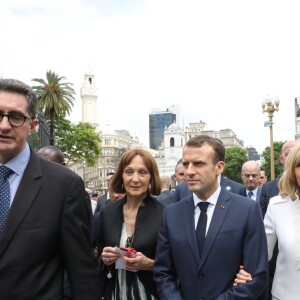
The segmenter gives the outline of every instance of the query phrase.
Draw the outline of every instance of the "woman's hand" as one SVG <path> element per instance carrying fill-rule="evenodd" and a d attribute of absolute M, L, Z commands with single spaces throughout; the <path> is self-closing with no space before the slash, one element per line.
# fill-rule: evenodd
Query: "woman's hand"
<path fill-rule="evenodd" d="M 108 266 L 111 265 L 116 262 L 116 261 L 120 256 L 119 252 L 114 248 L 116 247 L 104 247 L 101 255 L 103 263 Z"/>
<path fill-rule="evenodd" d="M 140 252 L 136 252 L 136 257 L 132 258 L 128 257 L 125 255 L 123 257 L 125 268 L 128 270 L 139 270 L 152 271 L 153 269 L 154 264 L 154 260 L 151 259 L 147 257 Z"/>
<path fill-rule="evenodd" d="M 234 287 L 235 285 L 235 287 L 239 285 L 240 284 L 245 284 L 247 282 L 252 280 L 252 278 L 251 274 L 247 272 L 244 270 L 244 266 L 240 266 L 240 269 L 238 274 L 237 274 L 233 284 Z"/>

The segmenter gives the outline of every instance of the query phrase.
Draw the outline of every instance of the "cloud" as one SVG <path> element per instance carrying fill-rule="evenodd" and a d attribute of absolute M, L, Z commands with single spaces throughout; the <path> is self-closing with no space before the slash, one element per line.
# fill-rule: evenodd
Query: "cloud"
<path fill-rule="evenodd" d="M 85 72 L 91 68 L 95 75 L 99 90 L 99 122 L 103 125 L 108 120 L 118 129 L 128 129 L 148 144 L 148 116 L 153 108 L 165 109 L 173 104 L 178 104 L 184 113 L 184 123 L 202 121 L 207 123 L 207 129 L 219 130 L 230 127 L 246 145 L 252 145 L 261 151 L 269 144 L 269 130 L 262 125 L 268 118 L 261 110 L 261 100 L 268 94 L 281 100 L 279 112 L 274 115 L 274 140 L 293 139 L 295 134 L 294 115 L 294 98 L 300 95 L 298 73 L 300 62 L 300 56 L 297 1 L 255 1 L 248 2 L 235 0 L 225 1 L 218 0 L 208 1 L 183 0 L 107 1 L 35 1 L 3 0 L 0 5 L 0 28 L 2 40 L 0 52 L 0 71 L 2 76 L 18 78 L 30 84 L 32 78 L 45 78 L 46 71 L 50 69 L 72 82 L 77 93 L 74 111 L 71 117 L 72 121 L 81 121 L 80 88 L 83 82 Z"/>

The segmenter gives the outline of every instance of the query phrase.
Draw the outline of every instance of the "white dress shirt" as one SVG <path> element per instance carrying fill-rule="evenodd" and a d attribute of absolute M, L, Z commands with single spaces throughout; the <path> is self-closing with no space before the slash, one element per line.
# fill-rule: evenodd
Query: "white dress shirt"
<path fill-rule="evenodd" d="M 208 202 L 209 204 L 207 210 L 207 218 L 206 235 L 208 230 L 212 217 L 218 198 L 221 191 L 221 187 L 219 185 L 218 188 L 205 202 Z M 200 202 L 204 202 L 202 200 L 197 197 L 195 193 L 193 193 L 194 204 L 195 206 L 194 214 L 195 226 L 195 231 L 197 226 L 197 225 L 201 210 L 200 212 L 200 209 L 198 205 L 196 205 Z"/>

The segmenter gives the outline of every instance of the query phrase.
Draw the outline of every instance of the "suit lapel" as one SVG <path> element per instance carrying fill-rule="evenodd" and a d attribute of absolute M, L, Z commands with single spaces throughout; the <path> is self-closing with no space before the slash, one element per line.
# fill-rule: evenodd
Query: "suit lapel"
<path fill-rule="evenodd" d="M 23 219 L 35 198 L 42 184 L 41 180 L 42 176 L 40 158 L 35 154 L 31 151 L 30 159 L 28 164 L 24 172 L 23 176 L 16 193 L 12 205 L 10 209 L 5 228 L 2 234 L 0 245 L 0 256 L 4 250 L 18 228 L 19 225 Z"/>
<path fill-rule="evenodd" d="M 196 238 L 195 232 L 194 215 L 194 205 L 193 196 L 190 196 L 188 199 L 184 200 L 183 207 L 183 212 L 185 228 L 187 238 L 190 246 L 197 262 L 199 262 L 199 256 Z"/>
<path fill-rule="evenodd" d="M 229 193 L 223 188 L 221 188 L 221 192 L 217 201 L 216 205 L 209 228 L 207 234 L 199 266 L 199 270 L 200 270 L 207 257 L 214 242 L 220 229 L 225 218 L 230 208 Z"/>

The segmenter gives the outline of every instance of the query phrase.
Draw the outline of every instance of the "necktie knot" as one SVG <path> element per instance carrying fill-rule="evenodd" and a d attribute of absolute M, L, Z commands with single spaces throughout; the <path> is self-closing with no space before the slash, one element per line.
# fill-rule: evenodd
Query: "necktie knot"
<path fill-rule="evenodd" d="M 249 196 L 247 197 L 251 199 L 253 194 L 253 193 L 254 192 L 250 191 L 247 196 Z"/>
<path fill-rule="evenodd" d="M 13 172 L 11 169 L 6 166 L 2 165 L 1 167 L 0 165 L 0 179 L 3 180 L 7 180 L 9 177 Z"/>
<path fill-rule="evenodd" d="M 198 205 L 202 213 L 203 212 L 207 212 L 207 207 L 208 209 L 209 202 L 199 202 Z"/>

